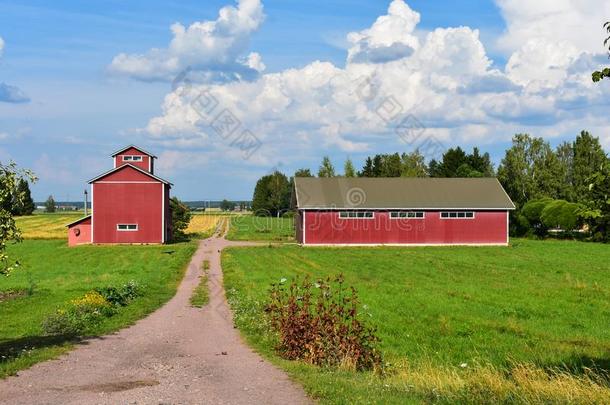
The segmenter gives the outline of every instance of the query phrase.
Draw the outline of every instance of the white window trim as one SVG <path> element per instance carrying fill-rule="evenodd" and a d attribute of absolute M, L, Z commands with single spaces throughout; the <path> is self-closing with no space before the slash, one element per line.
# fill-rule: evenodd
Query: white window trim
<path fill-rule="evenodd" d="M 474 211 L 443 211 L 439 213 L 439 218 L 442 220 L 472 220 L 476 218 L 476 212 Z M 453 212 L 458 213 L 462 212 L 467 213 L 472 213 L 472 217 L 443 217 L 443 214 L 446 213 L 448 214 Z"/>
<path fill-rule="evenodd" d="M 421 220 L 425 219 L 426 215 L 427 214 L 423 211 L 390 211 L 389 216 L 390 220 L 405 220 L 403 219 L 412 220 Z M 397 216 L 392 216 L 395 214 L 404 213 L 402 212 L 407 213 L 407 216 L 403 217 Z M 409 218 L 408 213 L 412 213 L 416 215 L 419 213 L 423 214 L 422 215 L 421 217 L 416 216 L 410 217 Z"/>
<path fill-rule="evenodd" d="M 370 220 L 375 219 L 375 212 L 373 211 L 339 211 L 339 219 L 348 220 Z M 355 217 L 343 216 L 343 214 L 347 213 L 351 213 L 349 212 L 362 213 L 369 213 L 373 214 L 369 217 Z"/>
<path fill-rule="evenodd" d="M 139 225 L 137 224 L 117 224 L 116 229 L 121 232 L 134 232 L 139 230 Z M 127 226 L 127 227 L 131 226 L 135 226 L 135 229 L 120 229 L 121 226 Z"/>
<path fill-rule="evenodd" d="M 122 159 L 125 163 L 125 161 L 138 162 L 143 162 L 143 156 L 139 155 L 122 155 Z"/>

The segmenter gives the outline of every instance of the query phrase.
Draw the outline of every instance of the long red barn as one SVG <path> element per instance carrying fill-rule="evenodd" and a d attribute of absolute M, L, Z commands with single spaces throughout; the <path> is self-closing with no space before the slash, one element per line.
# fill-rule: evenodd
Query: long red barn
<path fill-rule="evenodd" d="M 154 162 L 156 156 L 132 145 L 115 152 L 112 156 L 114 163 L 114 168 L 89 181 L 91 187 L 92 215 L 68 225 L 69 239 L 69 246 L 88 243 L 101 244 L 161 244 L 167 242 L 171 237 L 172 228 L 169 202 L 171 183 L 154 175 Z"/>
<path fill-rule="evenodd" d="M 496 178 L 295 178 L 295 186 L 292 203 L 296 206 L 296 240 L 303 245 L 508 245 L 509 211 L 516 208 Z"/>

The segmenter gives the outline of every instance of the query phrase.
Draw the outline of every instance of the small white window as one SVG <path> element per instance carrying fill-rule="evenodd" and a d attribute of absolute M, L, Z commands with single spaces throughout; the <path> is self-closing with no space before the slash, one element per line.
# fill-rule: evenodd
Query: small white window
<path fill-rule="evenodd" d="M 451 212 L 441 212 L 440 214 L 440 218 L 443 219 L 473 219 L 474 217 L 474 212 L 470 211 L 453 211 Z"/>
<path fill-rule="evenodd" d="M 123 157 L 123 161 L 130 161 L 139 162 L 143 161 L 143 157 L 142 156 L 124 155 Z"/>
<path fill-rule="evenodd" d="M 339 217 L 342 219 L 357 219 L 355 218 L 364 219 L 373 219 L 374 217 L 374 212 L 368 211 L 341 211 L 343 212 L 339 212 Z"/>
<path fill-rule="evenodd" d="M 420 211 L 393 211 L 395 212 L 390 212 L 390 218 L 393 219 L 421 219 L 425 218 L 425 216 L 424 212 Z"/>
<path fill-rule="evenodd" d="M 117 230 L 120 231 L 137 231 L 138 229 L 138 224 L 117 224 Z"/>

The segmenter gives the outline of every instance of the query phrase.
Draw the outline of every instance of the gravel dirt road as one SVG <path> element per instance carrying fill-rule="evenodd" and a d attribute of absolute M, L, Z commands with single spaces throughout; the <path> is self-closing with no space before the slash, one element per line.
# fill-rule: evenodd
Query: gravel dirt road
<path fill-rule="evenodd" d="M 160 309 L 130 327 L 111 335 L 85 341 L 69 353 L 57 359 L 38 364 L 0 382 L 0 403 L 5 404 L 247 404 L 255 403 L 274 404 L 292 404 L 311 403 L 301 388 L 290 380 L 285 373 L 261 358 L 244 343 L 233 325 L 231 313 L 224 294 L 220 261 L 220 252 L 224 247 L 249 244 L 226 241 L 222 236 L 216 235 L 201 242 L 174 297 Z M 202 273 L 202 264 L 205 259 L 210 261 L 208 280 L 211 301 L 203 308 L 190 307 L 189 299 Z"/>

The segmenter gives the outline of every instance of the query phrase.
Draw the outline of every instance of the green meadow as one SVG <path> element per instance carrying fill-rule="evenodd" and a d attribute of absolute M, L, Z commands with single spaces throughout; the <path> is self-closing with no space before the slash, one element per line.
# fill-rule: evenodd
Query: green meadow
<path fill-rule="evenodd" d="M 226 239 L 240 241 L 261 241 L 284 242 L 295 242 L 294 218 L 283 218 L 261 217 L 250 215 L 239 215 L 231 218 L 231 222 L 228 234 Z"/>
<path fill-rule="evenodd" d="M 609 245 L 566 241 L 540 241 L 517 239 L 508 247 L 344 248 L 304 248 L 296 246 L 232 248 L 222 253 L 227 293 L 236 315 L 235 322 L 249 342 L 259 351 L 285 369 L 315 398 L 324 403 L 386 403 L 423 402 L 518 403 L 528 402 L 563 403 L 607 403 L 610 398 L 607 372 L 610 368 L 610 251 Z M 377 328 L 386 365 L 383 373 L 323 369 L 279 359 L 273 351 L 275 337 L 267 330 L 263 311 L 269 285 L 283 278 L 305 277 L 325 278 L 344 274 L 346 285 L 357 288 L 361 304 L 361 316 Z"/>

